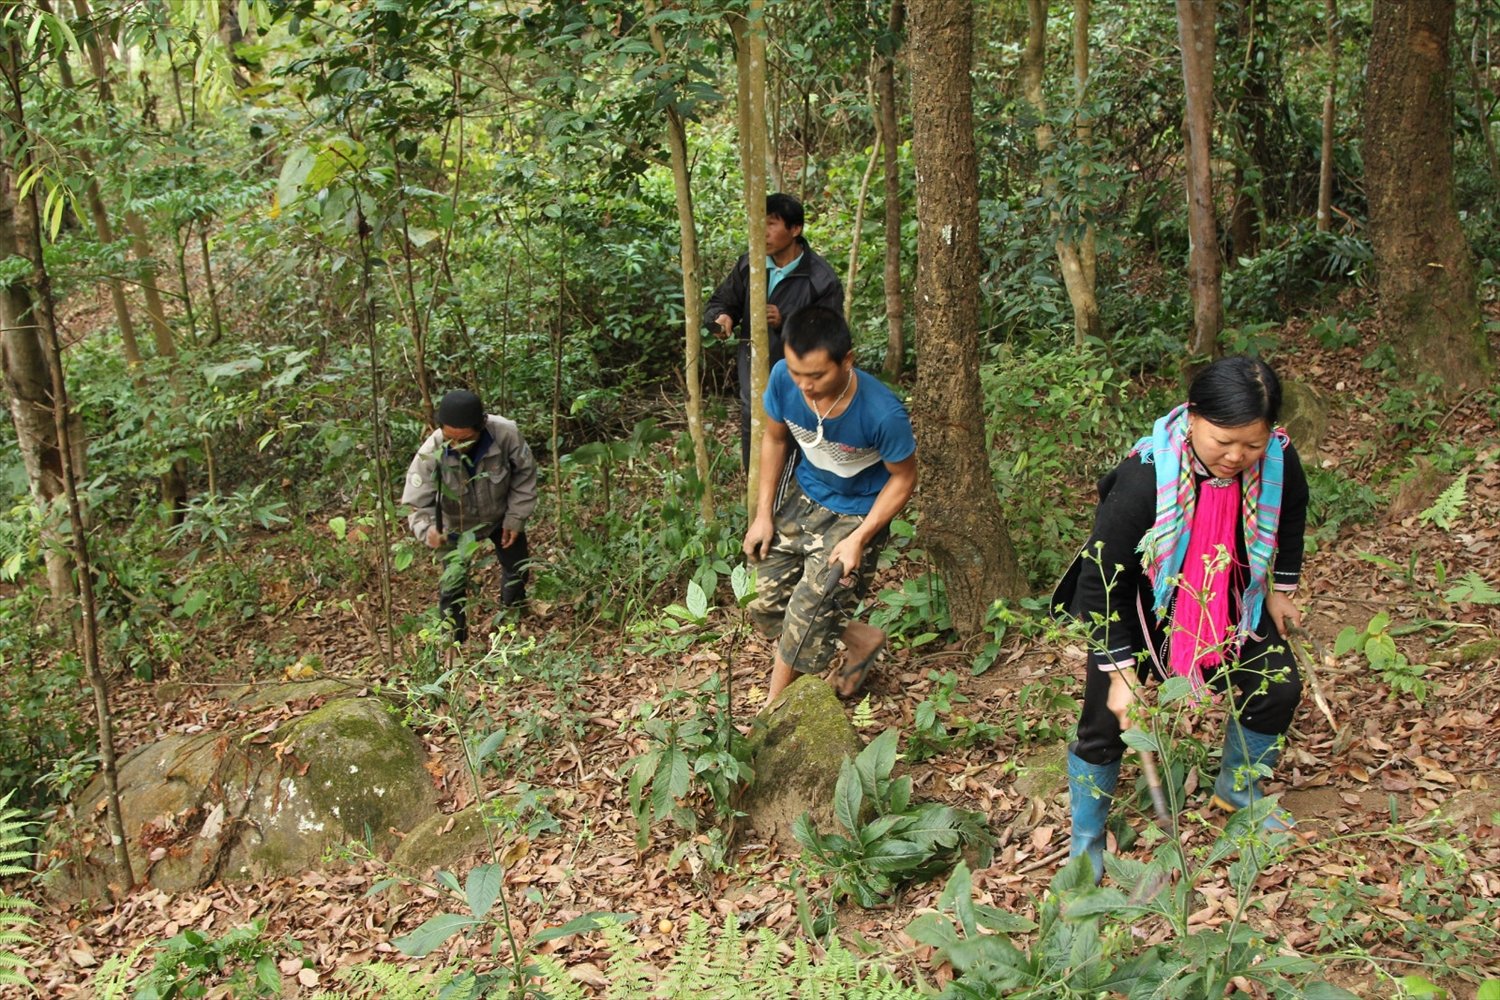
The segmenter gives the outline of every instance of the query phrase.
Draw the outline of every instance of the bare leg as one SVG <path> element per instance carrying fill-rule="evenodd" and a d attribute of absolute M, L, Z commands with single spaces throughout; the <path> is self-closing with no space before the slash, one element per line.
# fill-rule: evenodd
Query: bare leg
<path fill-rule="evenodd" d="M 779 652 L 774 656 L 773 667 L 769 684 L 768 707 L 792 681 L 795 676 L 791 666 L 783 660 Z"/>
<path fill-rule="evenodd" d="M 886 636 L 884 632 L 868 624 L 852 620 L 847 623 L 841 636 L 844 646 L 843 663 L 848 664 L 859 663 L 869 658 L 884 643 Z M 835 677 L 834 685 L 837 692 L 841 697 L 849 697 L 855 693 L 864 680 L 863 676 L 856 674 L 845 678 Z"/>

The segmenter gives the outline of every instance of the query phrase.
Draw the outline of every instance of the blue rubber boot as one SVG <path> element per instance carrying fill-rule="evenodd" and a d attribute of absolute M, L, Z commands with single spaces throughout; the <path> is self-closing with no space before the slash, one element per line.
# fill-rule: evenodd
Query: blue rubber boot
<path fill-rule="evenodd" d="M 1076 756 L 1070 746 L 1067 756 L 1072 827 L 1071 831 L 1070 859 L 1086 852 L 1093 867 L 1095 885 L 1102 881 L 1105 838 L 1105 825 L 1119 777 L 1120 760 L 1104 765 L 1091 764 Z"/>
<path fill-rule="evenodd" d="M 1274 769 L 1280 755 L 1280 736 L 1255 732 L 1242 727 L 1237 719 L 1231 718 L 1227 726 L 1221 768 L 1215 783 L 1212 804 L 1229 814 L 1247 807 L 1265 795 L 1260 787 L 1260 765 Z M 1295 822 L 1290 813 L 1278 807 L 1265 817 L 1261 827 L 1268 832 L 1288 832 L 1295 828 Z"/>

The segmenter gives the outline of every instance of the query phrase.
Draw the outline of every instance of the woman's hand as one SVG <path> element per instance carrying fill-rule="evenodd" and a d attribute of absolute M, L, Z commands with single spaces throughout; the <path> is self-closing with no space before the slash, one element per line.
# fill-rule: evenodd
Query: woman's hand
<path fill-rule="evenodd" d="M 1134 687 L 1134 666 L 1127 666 L 1110 673 L 1110 685 L 1107 701 L 1107 707 L 1117 718 L 1122 731 L 1130 728 L 1129 711 L 1136 699 Z"/>
<path fill-rule="evenodd" d="M 1302 627 L 1302 615 L 1288 594 L 1272 590 L 1267 596 L 1265 602 L 1265 611 L 1276 625 L 1282 636 L 1286 636 L 1291 626 Z"/>

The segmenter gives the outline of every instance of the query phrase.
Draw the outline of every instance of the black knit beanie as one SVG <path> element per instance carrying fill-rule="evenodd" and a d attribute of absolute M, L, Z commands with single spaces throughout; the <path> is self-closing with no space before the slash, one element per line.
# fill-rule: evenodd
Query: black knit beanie
<path fill-rule="evenodd" d="M 478 396 L 468 390 L 452 390 L 443 396 L 438 407 L 437 416 L 439 425 L 461 428 L 481 428 L 486 420 L 484 408 Z"/>

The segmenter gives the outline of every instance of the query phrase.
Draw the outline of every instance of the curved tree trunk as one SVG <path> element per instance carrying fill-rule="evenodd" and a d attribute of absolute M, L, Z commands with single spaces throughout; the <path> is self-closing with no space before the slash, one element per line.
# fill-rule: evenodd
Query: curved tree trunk
<path fill-rule="evenodd" d="M 1188 203 L 1190 247 L 1189 278 L 1194 311 L 1194 324 L 1188 352 L 1190 360 L 1217 357 L 1218 336 L 1222 326 L 1221 264 L 1212 186 L 1213 75 L 1215 43 L 1215 0 L 1177 0 L 1179 38 L 1183 63 L 1185 101 L 1186 189 Z"/>
<path fill-rule="evenodd" d="M 1088 338 L 1098 338 L 1100 330 L 1099 312 L 1091 273 L 1093 264 L 1086 268 L 1082 237 L 1076 243 L 1061 232 L 1062 220 L 1055 208 L 1050 211 L 1051 222 L 1059 228 L 1055 249 L 1074 316 L 1075 345 L 1081 349 Z M 1038 115 L 1038 122 L 1035 133 L 1038 150 L 1045 155 L 1055 145 L 1052 127 L 1047 121 L 1043 82 L 1047 8 L 1044 0 L 1027 0 L 1028 36 L 1021 58 L 1020 78 L 1024 95 Z M 1085 1 L 1076 13 L 1075 23 L 1082 28 L 1081 42 L 1076 30 L 1074 40 L 1076 99 L 1081 103 L 1087 76 L 1087 27 L 1088 7 Z M 1054 175 L 1045 173 L 1042 180 L 1044 193 L 1049 201 L 1056 205 L 1057 183 Z"/>
<path fill-rule="evenodd" d="M 1375 0 L 1365 102 L 1364 165 L 1383 339 L 1395 346 L 1409 374 L 1424 372 L 1438 376 L 1448 386 L 1473 385 L 1486 380 L 1491 360 L 1480 323 L 1474 264 L 1456 212 L 1453 181 L 1453 110 L 1449 47 L 1455 12 L 1454 0 Z"/>
<path fill-rule="evenodd" d="M 913 409 L 918 432 L 922 493 L 922 539 L 945 582 L 953 626 L 962 636 L 978 633 L 995 598 L 1023 596 L 1027 589 L 995 491 L 986 447 L 978 370 L 978 179 L 970 78 L 974 6 L 966 0 L 913 0 L 912 7 L 912 72 L 914 147 L 918 192 L 917 344 L 920 352 Z"/>
<path fill-rule="evenodd" d="M 683 278 L 685 342 L 685 376 L 688 401 L 686 412 L 690 438 L 694 447 L 695 470 L 701 484 L 700 513 L 706 524 L 715 519 L 709 460 L 703 419 L 701 366 L 703 325 L 698 246 L 684 120 L 675 107 L 668 107 L 666 113 L 668 143 L 680 229 L 680 262 Z M 669 57 L 660 29 L 656 23 L 657 7 L 655 0 L 645 0 L 645 9 L 651 21 L 649 32 L 652 44 L 660 60 L 665 63 Z"/>

